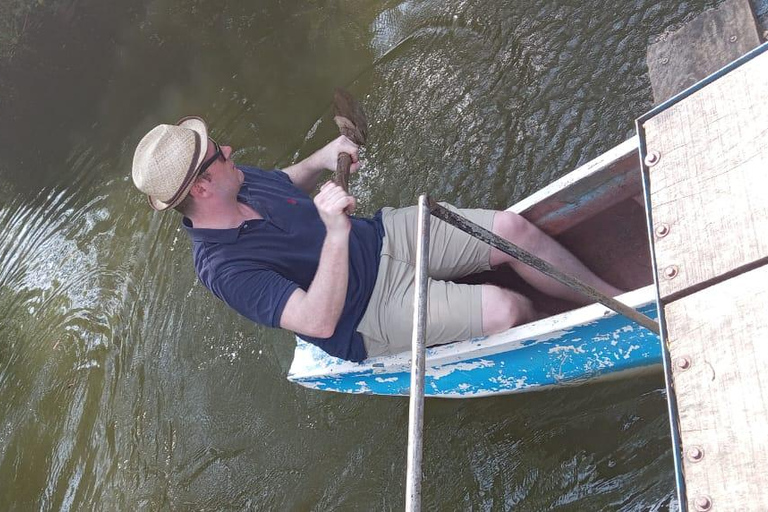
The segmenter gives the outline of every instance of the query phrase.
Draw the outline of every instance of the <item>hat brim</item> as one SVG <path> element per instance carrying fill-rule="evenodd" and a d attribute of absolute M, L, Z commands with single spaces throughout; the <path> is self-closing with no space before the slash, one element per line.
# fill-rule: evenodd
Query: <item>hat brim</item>
<path fill-rule="evenodd" d="M 154 197 L 147 196 L 150 206 L 154 209 L 160 211 L 175 207 L 185 199 L 194 184 L 194 177 L 197 171 L 204 161 L 207 151 L 208 131 L 206 123 L 202 118 L 195 116 L 188 116 L 179 120 L 176 124 L 179 126 L 190 129 L 199 137 L 198 141 L 200 149 L 197 154 L 195 160 L 191 163 L 189 178 L 184 186 L 182 193 L 178 194 L 172 202 L 166 203 Z"/>
<path fill-rule="evenodd" d="M 152 208 L 158 211 L 163 211 L 174 207 L 179 205 L 186 198 L 195 182 L 193 178 L 184 188 L 183 192 L 179 194 L 177 199 L 170 203 L 166 203 L 156 198 L 151 196 L 147 196 L 148 202 Z"/>

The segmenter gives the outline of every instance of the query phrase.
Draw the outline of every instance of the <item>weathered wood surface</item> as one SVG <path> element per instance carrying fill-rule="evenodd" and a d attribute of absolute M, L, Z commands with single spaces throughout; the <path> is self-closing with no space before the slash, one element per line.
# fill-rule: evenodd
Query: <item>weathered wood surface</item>
<path fill-rule="evenodd" d="M 768 493 L 764 468 L 768 455 L 768 320 L 768 266 L 762 266 L 674 302 L 665 307 L 668 345 L 672 360 L 674 386 L 677 395 L 689 510 L 697 510 L 695 503 L 707 495 L 711 500 L 713 510 L 768 511 Z"/>
<path fill-rule="evenodd" d="M 551 236 L 555 236 L 618 203 L 642 192 L 641 176 L 638 155 L 638 139 L 634 137 L 615 147 L 513 206 L 509 210 L 520 214 Z"/>
<path fill-rule="evenodd" d="M 662 36 L 662 40 L 649 46 L 647 52 L 647 63 L 654 96 L 654 101 L 659 104 L 716 71 L 760 44 L 759 28 L 748 0 L 726 0 L 716 8 L 704 12 L 676 31 Z"/>
<path fill-rule="evenodd" d="M 659 273 L 659 287 L 662 300 L 667 302 L 726 275 L 768 259 L 768 116 L 768 53 L 764 53 L 643 123 L 648 154 L 658 152 L 659 162 L 649 168 L 656 257 Z"/>

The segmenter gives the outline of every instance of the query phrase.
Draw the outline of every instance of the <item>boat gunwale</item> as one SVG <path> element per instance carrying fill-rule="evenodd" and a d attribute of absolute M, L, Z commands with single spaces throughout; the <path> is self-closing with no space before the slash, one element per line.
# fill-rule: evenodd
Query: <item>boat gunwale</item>
<path fill-rule="evenodd" d="M 643 193 L 639 155 L 639 141 L 636 136 L 623 142 L 584 164 L 506 209 L 521 215 L 551 236 L 556 236 L 585 221 L 594 215 L 628 198 L 641 198 Z"/>
<path fill-rule="evenodd" d="M 591 177 L 607 172 L 633 154 L 637 154 L 639 142 L 638 137 L 635 136 L 615 146 L 598 157 L 580 166 L 558 179 L 540 189 L 506 209 L 522 215 L 524 215 L 535 207 L 550 201 L 563 191 Z M 639 159 L 636 167 L 640 170 Z"/>

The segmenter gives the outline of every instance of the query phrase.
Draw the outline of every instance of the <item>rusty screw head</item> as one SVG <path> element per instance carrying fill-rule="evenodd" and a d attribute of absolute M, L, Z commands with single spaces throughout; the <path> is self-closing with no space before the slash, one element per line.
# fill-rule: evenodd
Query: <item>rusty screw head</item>
<path fill-rule="evenodd" d="M 701 512 L 706 512 L 712 509 L 712 501 L 710 497 L 706 495 L 698 495 L 694 500 L 694 506 L 696 511 Z"/>
<path fill-rule="evenodd" d="M 680 370 L 686 370 L 690 368 L 691 366 L 691 360 L 687 357 L 683 356 L 678 358 L 675 363 L 676 367 Z"/>
<path fill-rule="evenodd" d="M 650 151 L 646 156 L 644 161 L 647 167 L 651 167 L 657 164 L 660 158 L 660 154 L 656 151 Z"/>
<path fill-rule="evenodd" d="M 736 42 L 738 40 L 738 36 L 734 35 L 732 35 L 731 37 L 730 35 L 729 41 L 732 43 Z"/>
<path fill-rule="evenodd" d="M 656 227 L 655 232 L 658 238 L 662 238 L 666 236 L 669 232 L 670 230 L 669 225 L 665 223 L 661 223 Z"/>
<path fill-rule="evenodd" d="M 704 455 L 704 452 L 702 448 L 698 446 L 692 446 L 687 452 L 687 457 L 689 461 L 694 462 L 698 462 L 702 460 Z"/>
<path fill-rule="evenodd" d="M 664 269 L 664 274 L 667 279 L 671 279 L 675 278 L 678 274 L 678 270 L 677 266 L 673 265 L 670 265 Z"/>

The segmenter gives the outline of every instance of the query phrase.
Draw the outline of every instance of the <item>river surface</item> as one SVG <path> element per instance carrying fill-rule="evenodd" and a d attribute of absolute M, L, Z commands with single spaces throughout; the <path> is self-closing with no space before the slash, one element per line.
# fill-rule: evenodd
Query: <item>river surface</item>
<path fill-rule="evenodd" d="M 135 144 L 150 127 L 194 113 L 206 117 L 217 140 L 236 146 L 235 160 L 268 168 L 284 166 L 305 157 L 335 135 L 329 112 L 332 89 L 341 84 L 361 99 L 370 120 L 370 143 L 363 152 L 364 166 L 351 185 L 365 215 L 381 207 L 413 204 L 422 190 L 461 206 L 504 208 L 633 135 L 633 120 L 653 106 L 644 50 L 662 31 L 679 25 L 717 2 L 457 0 L 269 0 L 4 0 L 0 12 L 0 368 L 0 510 L 401 510 L 404 505 L 408 403 L 404 398 L 337 395 L 304 389 L 285 381 L 294 343 L 290 334 L 257 327 L 228 310 L 196 281 L 186 236 L 175 213 L 153 213 L 128 178 Z M 672 459 L 661 373 L 640 378 L 501 398 L 426 402 L 423 501 L 425 510 L 611 510 L 636 511 L 676 509 Z"/>

